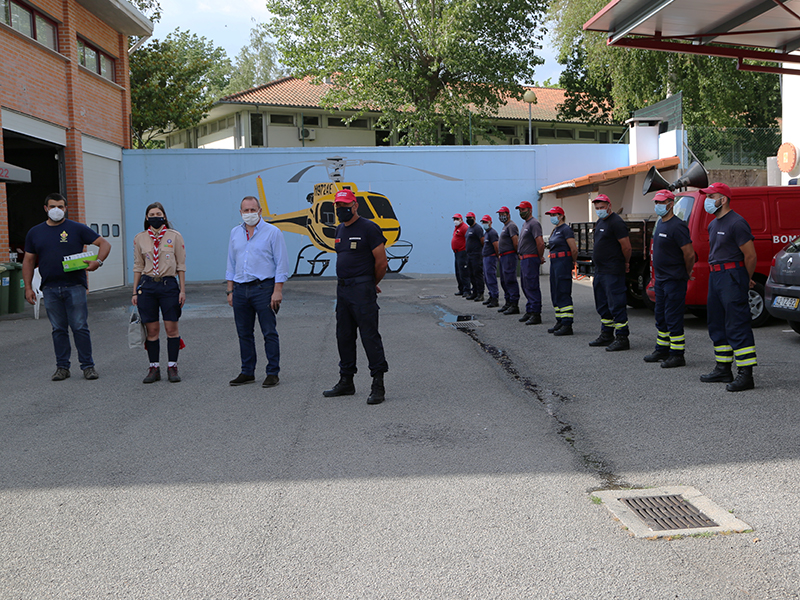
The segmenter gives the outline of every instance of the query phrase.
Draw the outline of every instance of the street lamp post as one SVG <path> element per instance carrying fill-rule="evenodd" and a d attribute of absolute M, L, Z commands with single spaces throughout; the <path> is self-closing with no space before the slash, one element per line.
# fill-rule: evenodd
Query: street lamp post
<path fill-rule="evenodd" d="M 524 93 L 523 97 L 523 101 L 527 103 L 529 108 L 529 120 L 528 141 L 528 145 L 532 145 L 532 128 L 531 105 L 537 102 L 537 98 L 535 92 L 530 89 Z"/>

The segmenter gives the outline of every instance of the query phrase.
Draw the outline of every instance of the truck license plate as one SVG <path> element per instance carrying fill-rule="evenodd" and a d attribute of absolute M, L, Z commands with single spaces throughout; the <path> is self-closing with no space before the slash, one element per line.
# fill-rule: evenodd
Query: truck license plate
<path fill-rule="evenodd" d="M 775 308 L 780 308 L 793 310 L 797 309 L 800 304 L 800 299 L 791 297 L 780 296 L 776 296 L 773 300 L 772 306 Z"/>

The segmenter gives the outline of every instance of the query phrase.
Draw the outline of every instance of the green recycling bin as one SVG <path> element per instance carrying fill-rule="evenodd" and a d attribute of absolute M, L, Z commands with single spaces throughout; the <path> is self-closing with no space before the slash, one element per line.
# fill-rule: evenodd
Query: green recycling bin
<path fill-rule="evenodd" d="M 8 314 L 9 302 L 10 280 L 10 274 L 4 264 L 0 263 L 0 315 Z"/>
<path fill-rule="evenodd" d="M 22 264 L 14 262 L 7 262 L 2 264 L 6 269 L 6 274 L 9 275 L 9 287 L 8 310 L 8 314 L 21 313 L 25 310 L 26 302 L 24 292 L 24 282 L 22 276 Z"/>

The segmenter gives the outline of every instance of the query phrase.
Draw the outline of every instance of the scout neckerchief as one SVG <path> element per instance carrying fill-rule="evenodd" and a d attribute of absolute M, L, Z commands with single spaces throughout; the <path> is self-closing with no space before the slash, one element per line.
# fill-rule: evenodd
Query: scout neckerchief
<path fill-rule="evenodd" d="M 151 227 L 147 229 L 150 236 L 153 241 L 154 246 L 153 255 L 153 273 L 155 277 L 159 275 L 158 259 L 160 242 L 166 231 L 166 227 L 162 227 L 160 233 L 156 236 Z"/>

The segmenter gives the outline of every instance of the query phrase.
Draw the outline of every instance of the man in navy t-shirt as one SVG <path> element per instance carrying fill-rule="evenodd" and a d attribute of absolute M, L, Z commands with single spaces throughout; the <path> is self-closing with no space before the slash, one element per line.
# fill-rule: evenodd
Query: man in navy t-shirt
<path fill-rule="evenodd" d="M 110 244 L 87 226 L 65 218 L 66 210 L 66 200 L 61 194 L 55 193 L 47 196 L 44 209 L 48 216 L 46 221 L 30 229 L 26 237 L 23 265 L 23 278 L 26 300 L 33 305 L 36 300 L 36 294 L 31 284 L 37 259 L 47 314 L 52 326 L 52 335 L 56 359 L 56 371 L 51 379 L 59 382 L 69 377 L 71 349 L 68 330 L 71 329 L 84 377 L 90 380 L 99 378 L 93 363 L 90 333 L 88 327 L 87 280 L 86 271 L 93 271 L 101 266 L 111 250 Z M 65 271 L 62 264 L 64 257 L 83 252 L 85 246 L 92 244 L 99 247 L 97 260 L 85 260 L 86 268 L 73 271 Z"/>
<path fill-rule="evenodd" d="M 732 210 L 730 205 L 731 189 L 724 183 L 714 183 L 701 191 L 705 193 L 704 209 L 716 217 L 709 224 L 709 263 L 710 269 L 707 305 L 707 321 L 709 333 L 713 343 L 716 363 L 715 369 L 709 373 L 701 376 L 701 382 L 728 382 L 726 389 L 733 392 L 754 388 L 753 368 L 756 364 L 756 355 L 749 303 L 749 289 L 754 285 L 752 278 L 757 261 L 754 239 L 749 225 L 744 218 Z M 738 369 L 737 378 L 733 378 L 731 365 L 735 359 Z"/>
<path fill-rule="evenodd" d="M 338 279 L 336 312 L 337 322 L 336 332 L 339 357 L 340 381 L 331 389 L 323 392 L 324 397 L 332 397 L 355 394 L 354 379 L 356 371 L 356 341 L 359 333 L 368 359 L 372 383 L 371 392 L 367 400 L 367 404 L 378 404 L 385 401 L 384 374 L 388 369 L 381 337 L 378 330 L 378 314 L 377 293 L 381 293 L 378 284 L 385 275 L 388 265 L 385 249 L 386 240 L 379 226 L 373 222 L 359 216 L 357 198 L 350 189 L 338 191 L 335 196 L 336 214 L 340 223 L 336 231 L 335 249 L 337 254 L 336 270 Z"/>
<path fill-rule="evenodd" d="M 687 281 L 691 274 L 695 261 L 695 254 L 687 224 L 673 213 L 675 197 L 671 191 L 661 190 L 654 197 L 655 212 L 660 218 L 656 225 L 653 235 L 652 260 L 655 281 L 654 285 L 656 297 L 655 316 L 657 331 L 657 340 L 654 352 L 644 357 L 645 362 L 661 362 L 662 368 L 671 368 L 685 366 L 685 347 L 684 318 Z"/>

